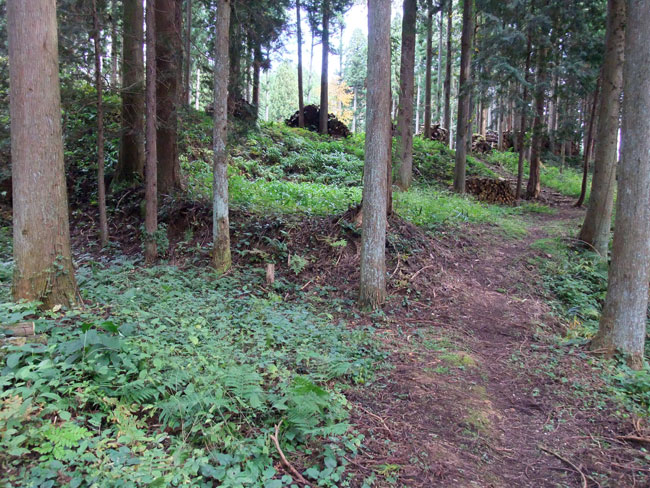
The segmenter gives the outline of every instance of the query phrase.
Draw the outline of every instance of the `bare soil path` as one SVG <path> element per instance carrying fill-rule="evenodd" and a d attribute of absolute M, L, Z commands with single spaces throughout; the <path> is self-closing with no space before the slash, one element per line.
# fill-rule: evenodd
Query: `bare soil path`
<path fill-rule="evenodd" d="M 530 245 L 563 229 L 574 236 L 581 211 L 570 206 L 570 199 L 550 195 L 558 202 L 555 215 L 541 214 L 531 217 L 528 235 L 522 239 L 505 239 L 495 227 L 483 227 L 468 235 L 442 238 L 431 251 L 428 266 L 420 274 L 398 272 L 393 279 L 393 299 L 387 307 L 386 320 L 373 320 L 383 334 L 392 367 L 371 387 L 348 394 L 351 402 L 357 406 L 354 420 L 366 437 L 366 449 L 354 461 L 360 479 L 376 474 L 380 486 L 437 487 L 649 487 L 650 462 L 640 447 L 617 438 L 642 428 L 602 391 L 605 387 L 593 358 L 584 348 L 560 345 L 556 337 L 563 335 L 566 326 L 553 316 L 533 259 L 543 252 Z"/>

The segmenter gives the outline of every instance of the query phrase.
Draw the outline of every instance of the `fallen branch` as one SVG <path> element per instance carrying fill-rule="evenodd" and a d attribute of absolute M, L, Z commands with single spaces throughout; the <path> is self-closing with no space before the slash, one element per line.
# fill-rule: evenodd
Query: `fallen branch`
<path fill-rule="evenodd" d="M 555 457 L 563 462 L 569 466 L 578 473 L 580 474 L 582 481 L 582 488 L 588 488 L 588 484 L 587 477 L 579 467 L 569 460 L 563 457 L 559 454 L 546 448 L 541 445 L 537 445 L 539 449 Z"/>
<path fill-rule="evenodd" d="M 365 408 L 361 405 L 357 404 L 356 406 L 361 410 L 377 420 L 383 425 L 383 427 L 388 433 L 392 435 L 392 432 L 388 427 L 385 422 L 383 418 L 373 413 Z"/>
<path fill-rule="evenodd" d="M 279 429 L 282 422 L 278 423 L 280 424 L 275 425 L 275 434 L 271 434 L 270 437 L 274 444 L 283 464 L 298 481 L 310 487 L 311 488 L 312 486 L 289 462 L 283 452 L 280 446 L 279 441 Z"/>
<path fill-rule="evenodd" d="M 623 436 L 617 436 L 617 439 L 622 440 L 631 441 L 635 442 L 642 443 L 650 444 L 650 438 L 643 437 L 639 436 L 630 435 L 627 435 Z"/>

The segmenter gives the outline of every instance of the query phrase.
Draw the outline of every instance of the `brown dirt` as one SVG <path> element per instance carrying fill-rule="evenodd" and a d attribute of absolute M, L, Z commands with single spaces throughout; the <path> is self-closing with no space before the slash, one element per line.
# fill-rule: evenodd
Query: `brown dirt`
<path fill-rule="evenodd" d="M 548 235 L 544 228 L 548 223 L 574 225 L 580 211 L 565 206 L 555 215 L 537 215 L 525 240 L 505 240 L 492 228 L 472 229 L 472 235 L 455 241 L 464 243 L 450 256 L 431 260 L 428 269 L 396 291 L 385 308 L 387 318 L 381 325 L 392 368 L 371 387 L 349 393 L 349 400 L 356 406 L 354 420 L 367 439 L 365 450 L 354 460 L 359 480 L 373 472 L 382 474 L 378 486 L 441 487 L 556 487 L 560 486 L 619 487 L 648 486 L 649 464 L 642 450 L 616 438 L 642 428 L 620 413 L 620 407 L 606 394 L 596 366 L 584 349 L 558 346 L 552 335 L 563 332 L 565 326 L 552 316 L 537 270 L 527 260 L 539 252 L 530 248 L 531 243 Z M 405 307 L 405 296 L 413 297 Z"/>

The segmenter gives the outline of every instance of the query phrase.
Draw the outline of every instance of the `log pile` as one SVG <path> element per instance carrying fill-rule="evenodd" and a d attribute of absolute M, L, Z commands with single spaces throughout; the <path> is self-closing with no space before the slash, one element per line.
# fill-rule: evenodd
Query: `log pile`
<path fill-rule="evenodd" d="M 479 153 L 484 154 L 490 152 L 493 148 L 490 142 L 487 141 L 485 137 L 479 134 L 473 134 L 472 139 L 472 153 Z"/>
<path fill-rule="evenodd" d="M 485 139 L 491 146 L 494 149 L 496 149 L 498 145 L 498 132 L 494 131 L 495 130 L 488 129 L 486 132 Z"/>
<path fill-rule="evenodd" d="M 320 108 L 317 106 L 312 104 L 304 107 L 303 111 L 305 128 L 311 131 L 318 132 L 319 126 Z M 329 112 L 328 117 L 328 132 L 330 136 L 337 137 L 347 137 L 351 135 L 350 129 L 333 114 Z M 291 117 L 285 120 L 285 124 L 290 127 L 299 127 L 299 113 L 297 110 Z"/>
<path fill-rule="evenodd" d="M 430 139 L 432 140 L 441 142 L 447 144 L 449 137 L 449 130 L 440 126 L 440 124 L 435 124 L 431 126 L 431 134 Z M 423 136 L 425 132 L 424 125 L 419 131 Z"/>
<path fill-rule="evenodd" d="M 482 178 L 476 177 L 467 179 L 466 184 L 466 191 L 471 194 L 475 195 L 479 200 L 491 203 L 510 205 L 516 203 L 516 196 L 509 182 L 501 178 L 496 179 L 490 178 Z"/>

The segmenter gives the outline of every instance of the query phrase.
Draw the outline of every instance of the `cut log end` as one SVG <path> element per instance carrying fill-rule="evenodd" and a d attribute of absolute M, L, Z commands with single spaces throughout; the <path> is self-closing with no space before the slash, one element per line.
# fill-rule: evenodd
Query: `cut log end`
<path fill-rule="evenodd" d="M 35 335 L 35 322 L 22 322 L 15 324 L 0 324 L 0 333 L 4 334 L 8 336 L 19 337 L 29 337 Z"/>

